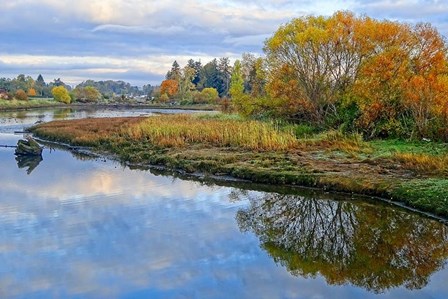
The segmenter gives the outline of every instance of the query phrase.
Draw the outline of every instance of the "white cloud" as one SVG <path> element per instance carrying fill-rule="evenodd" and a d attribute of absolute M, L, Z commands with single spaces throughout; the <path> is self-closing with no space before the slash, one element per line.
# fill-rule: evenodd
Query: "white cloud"
<path fill-rule="evenodd" d="M 96 32 L 101 31 L 121 33 L 140 34 L 156 34 L 161 35 L 161 34 L 165 35 L 176 34 L 180 33 L 185 32 L 184 28 L 180 26 L 156 27 L 157 28 L 152 27 L 138 26 L 128 26 L 109 24 L 99 25 L 92 29 L 92 32 Z"/>
<path fill-rule="evenodd" d="M 237 37 L 228 37 L 223 40 L 224 43 L 233 45 L 234 46 L 248 45 L 251 46 L 262 45 L 267 38 L 271 36 L 272 35 L 266 34 L 261 34 L 259 35 L 252 35 Z"/>
<path fill-rule="evenodd" d="M 49 0 L 20 0 L 14 1 L 0 0 L 3 16 L 0 20 L 0 33 L 3 42 L 0 48 L 0 61 L 10 60 L 7 66 L 8 74 L 3 70 L 1 76 L 10 75 L 16 76 L 19 70 L 28 74 L 27 65 L 33 70 L 38 68 L 58 70 L 66 76 L 73 66 L 71 80 L 78 81 L 83 77 L 104 74 L 106 80 L 108 71 L 114 79 L 119 71 L 125 76 L 139 72 L 151 72 L 161 79 L 175 59 L 182 65 L 189 59 L 199 59 L 204 63 L 215 57 L 229 56 L 235 58 L 246 52 L 261 54 L 264 39 L 272 34 L 281 25 L 293 18 L 306 14 L 317 14 L 330 15 L 337 10 L 351 10 L 360 14 L 364 13 L 379 19 L 389 18 L 413 23 L 422 21 L 432 23 L 446 36 L 448 32 L 448 2 L 437 0 L 381 0 L 377 1 L 365 0 L 318 1 L 304 0 L 229 0 L 225 1 L 185 0 L 148 1 L 144 0 L 83 0 L 71 1 Z M 80 69 L 87 70 L 84 74 L 80 73 L 73 75 Z M 11 61 L 11 55 L 18 58 Z"/>

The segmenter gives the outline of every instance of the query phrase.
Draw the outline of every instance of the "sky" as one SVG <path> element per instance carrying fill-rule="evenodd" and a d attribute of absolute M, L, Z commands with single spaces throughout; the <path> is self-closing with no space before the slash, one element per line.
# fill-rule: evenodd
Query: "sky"
<path fill-rule="evenodd" d="M 275 32 L 278 27 L 296 17 L 307 15 L 330 15 L 339 10 L 349 10 L 359 15 L 364 14 L 374 18 L 395 20 L 410 23 L 431 22 L 444 37 L 448 37 L 448 0 L 296 0 L 220 0 L 216 1 L 194 0 L 167 0 L 161 1 L 138 0 L 0 0 L 0 77 L 15 77 L 19 74 L 31 75 L 34 79 L 41 73 L 47 83 L 58 77 L 72 86 L 88 79 L 99 80 L 122 80 L 138 86 L 146 84 L 159 85 L 175 59 L 183 67 L 189 59 L 199 60 L 204 64 L 216 57 L 230 57 L 232 61 L 239 58 L 245 52 L 262 55 L 263 42 Z"/>

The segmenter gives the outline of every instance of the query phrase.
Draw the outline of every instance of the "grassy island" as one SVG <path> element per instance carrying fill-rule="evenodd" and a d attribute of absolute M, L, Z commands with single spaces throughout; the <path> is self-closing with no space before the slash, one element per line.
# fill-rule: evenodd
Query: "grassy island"
<path fill-rule="evenodd" d="M 124 162 L 136 165 L 162 165 L 168 169 L 181 170 L 191 174 L 197 172 L 220 176 L 230 176 L 259 183 L 309 186 L 330 190 L 378 196 L 400 202 L 414 208 L 444 217 L 448 216 L 448 153 L 447 144 L 430 142 L 410 142 L 394 140 L 363 141 L 360 135 L 343 133 L 334 130 L 313 134 L 298 134 L 296 127 L 279 123 L 244 119 L 235 115 L 167 115 L 144 118 L 103 118 L 48 122 L 31 128 L 34 135 L 47 140 L 66 143 L 75 146 L 86 146 L 97 152 L 112 154 Z"/>

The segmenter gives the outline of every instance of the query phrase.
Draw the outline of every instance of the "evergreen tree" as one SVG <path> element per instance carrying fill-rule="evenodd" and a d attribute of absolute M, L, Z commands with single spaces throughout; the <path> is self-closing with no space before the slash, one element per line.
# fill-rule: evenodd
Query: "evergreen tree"
<path fill-rule="evenodd" d="M 201 89 L 210 87 L 211 88 L 215 88 L 220 93 L 222 86 L 222 82 L 219 73 L 218 68 L 218 64 L 216 59 L 214 59 L 208 63 L 202 68 L 201 75 Z"/>
<path fill-rule="evenodd" d="M 229 92 L 230 82 L 231 75 L 232 69 L 230 65 L 230 61 L 228 57 L 221 57 L 219 61 L 218 68 L 220 85 L 218 89 L 217 89 L 219 93 L 220 97 L 227 96 Z"/>
<path fill-rule="evenodd" d="M 171 70 L 167 72 L 166 79 L 169 80 L 174 80 L 179 81 L 181 76 L 181 72 L 180 67 L 177 61 L 175 60 L 172 65 L 172 66 Z"/>
<path fill-rule="evenodd" d="M 35 82 L 35 86 L 36 94 L 40 96 L 44 96 L 44 89 L 46 86 L 46 84 L 44 80 L 42 75 L 40 74 L 39 74 Z"/>
<path fill-rule="evenodd" d="M 202 66 L 200 61 L 195 61 L 192 59 L 190 59 L 187 64 L 187 66 L 195 70 L 194 76 L 192 80 L 192 82 L 198 90 L 201 86 L 200 85 L 201 80 Z"/>

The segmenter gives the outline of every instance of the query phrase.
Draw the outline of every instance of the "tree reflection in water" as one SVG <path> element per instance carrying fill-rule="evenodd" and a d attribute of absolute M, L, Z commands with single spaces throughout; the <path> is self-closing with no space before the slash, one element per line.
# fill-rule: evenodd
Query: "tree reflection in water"
<path fill-rule="evenodd" d="M 374 205 L 358 201 L 349 202 L 315 198 L 304 198 L 299 196 L 274 194 L 270 193 L 260 198 L 249 198 L 250 205 L 247 209 L 239 211 L 236 216 L 241 231 L 252 231 L 258 236 L 264 249 L 271 255 L 275 262 L 287 268 L 290 273 L 297 276 L 314 277 L 318 274 L 324 276 L 329 284 L 338 284 L 351 283 L 375 292 L 382 292 L 390 288 L 403 285 L 408 289 L 423 288 L 427 283 L 430 275 L 443 267 L 448 256 L 448 230 L 446 226 L 438 222 L 403 210 L 381 205 Z"/>

